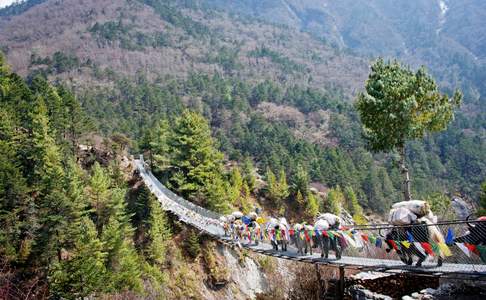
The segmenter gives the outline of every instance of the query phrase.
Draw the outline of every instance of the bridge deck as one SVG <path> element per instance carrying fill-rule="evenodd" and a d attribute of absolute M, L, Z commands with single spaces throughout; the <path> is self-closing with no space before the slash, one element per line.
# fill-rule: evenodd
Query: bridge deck
<path fill-rule="evenodd" d="M 407 266 L 397 259 L 385 259 L 349 256 L 343 256 L 340 260 L 336 260 L 330 251 L 330 259 L 325 259 L 321 258 L 319 253 L 303 256 L 297 254 L 297 249 L 291 246 L 287 247 L 289 251 L 283 252 L 273 250 L 269 243 L 261 243 L 258 245 L 241 244 L 241 246 L 255 252 L 280 258 L 313 263 L 330 264 L 361 267 L 369 269 L 384 270 L 382 271 L 391 270 L 426 273 L 455 273 L 486 276 L 486 265 L 482 264 L 470 264 L 444 263 L 441 267 L 437 267 L 435 262 L 424 262 L 422 267 Z M 220 226 L 215 213 L 206 210 L 184 200 L 178 197 L 162 185 L 152 173 L 146 170 L 143 161 L 137 159 L 135 163 L 138 170 L 145 183 L 150 190 L 157 198 L 164 210 L 169 211 L 177 216 L 183 222 L 197 228 L 218 239 L 223 242 L 235 244 L 235 242 L 224 236 L 224 229 Z"/>

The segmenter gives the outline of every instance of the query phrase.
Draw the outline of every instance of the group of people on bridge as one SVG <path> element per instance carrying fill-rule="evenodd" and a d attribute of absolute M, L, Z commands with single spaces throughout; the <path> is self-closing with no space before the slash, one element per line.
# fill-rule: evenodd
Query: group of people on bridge
<path fill-rule="evenodd" d="M 238 211 L 220 218 L 226 236 L 240 243 L 245 242 L 249 244 L 257 245 L 264 241 L 270 242 L 275 251 L 288 251 L 288 245 L 294 245 L 299 255 L 313 254 L 313 249 L 318 248 L 322 258 L 328 258 L 330 250 L 335 253 L 335 258 L 339 260 L 344 249 L 350 247 L 362 249 L 368 244 L 376 248 L 381 248 L 387 253 L 395 251 L 402 262 L 408 265 L 412 265 L 414 257 L 417 257 L 416 265 L 420 267 L 427 257 L 436 257 L 437 265 L 441 266 L 444 258 L 453 255 L 449 247 L 456 244 L 466 255 L 470 252 L 478 253 L 486 244 L 486 222 L 480 222 L 475 225 L 469 224 L 469 231 L 458 237 L 454 237 L 450 228 L 445 237 L 437 225 L 437 218 L 432 212 L 425 201 L 412 200 L 394 204 L 389 215 L 388 224 L 375 230 L 376 235 L 370 232 L 370 228 L 364 229 L 362 227 L 344 223 L 339 216 L 329 213 L 318 214 L 314 219 L 314 224 L 309 224 L 305 222 L 289 224 L 285 217 L 270 217 L 266 219 L 255 212 L 245 215 Z M 484 258 L 480 255 L 481 260 L 485 262 Z M 385 229 L 384 234 L 381 229 Z"/>
<path fill-rule="evenodd" d="M 314 225 L 304 222 L 290 225 L 284 217 L 275 218 L 271 217 L 266 220 L 262 217 L 253 212 L 246 216 L 239 212 L 235 212 L 229 215 L 221 217 L 226 236 L 231 237 L 234 241 L 253 243 L 257 245 L 262 241 L 270 241 L 275 251 L 287 251 L 289 245 L 293 244 L 297 249 L 298 254 L 303 255 L 308 253 L 312 255 L 314 247 L 318 247 L 321 252 L 321 257 L 328 258 L 330 250 L 333 250 L 337 259 L 341 259 L 342 248 L 348 244 L 341 238 L 343 234 L 339 233 L 342 222 L 341 218 L 333 214 L 327 213 L 318 215 L 315 220 Z"/>

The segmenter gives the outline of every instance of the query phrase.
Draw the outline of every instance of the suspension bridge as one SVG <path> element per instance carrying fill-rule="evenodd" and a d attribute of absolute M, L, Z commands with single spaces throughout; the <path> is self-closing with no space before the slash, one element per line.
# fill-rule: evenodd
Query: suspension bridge
<path fill-rule="evenodd" d="M 270 243 L 264 241 L 256 245 L 252 243 L 237 242 L 226 236 L 224 229 L 219 219 L 221 215 L 201 207 L 178 196 L 164 186 L 147 168 L 142 156 L 134 162 L 136 167 L 145 184 L 156 197 L 164 210 L 177 216 L 179 220 L 199 230 L 225 244 L 238 245 L 251 251 L 264 255 L 290 260 L 322 265 L 329 265 L 343 268 L 352 268 L 364 270 L 386 272 L 403 272 L 424 273 L 438 276 L 455 274 L 480 279 L 486 279 L 486 264 L 481 261 L 479 254 L 450 245 L 450 255 L 444 258 L 444 262 L 440 267 L 435 260 L 426 260 L 420 267 L 404 265 L 395 251 L 386 252 L 382 247 L 377 247 L 372 243 L 361 243 L 360 247 L 349 247 L 344 250 L 341 259 L 337 260 L 331 254 L 328 259 L 321 258 L 320 253 L 312 255 L 298 255 L 296 248 L 289 246 L 286 252 L 275 251 Z M 467 228 L 466 222 L 445 222 L 441 224 L 436 224 L 444 234 L 452 229 L 459 234 L 466 232 Z M 388 228 L 387 224 L 378 224 L 354 228 L 358 231 L 370 236 L 378 236 L 382 229 Z"/>

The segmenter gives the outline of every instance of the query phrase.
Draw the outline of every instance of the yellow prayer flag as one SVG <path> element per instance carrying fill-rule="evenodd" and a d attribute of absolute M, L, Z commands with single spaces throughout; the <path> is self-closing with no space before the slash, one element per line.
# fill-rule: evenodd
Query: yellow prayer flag
<path fill-rule="evenodd" d="M 258 217 L 256 220 L 257 223 L 260 224 L 264 224 L 265 222 L 264 218 L 262 217 Z"/>
<path fill-rule="evenodd" d="M 407 248 L 408 249 L 411 245 L 411 243 L 407 241 L 401 241 L 401 244 Z"/>
<path fill-rule="evenodd" d="M 452 254 L 448 246 L 444 243 L 439 243 L 438 245 L 442 254 L 447 257 L 450 256 L 452 256 Z"/>

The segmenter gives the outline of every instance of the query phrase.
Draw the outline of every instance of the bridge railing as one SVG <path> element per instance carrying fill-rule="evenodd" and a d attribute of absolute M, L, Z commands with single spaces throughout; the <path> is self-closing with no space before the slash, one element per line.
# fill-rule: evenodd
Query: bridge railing
<path fill-rule="evenodd" d="M 447 270 L 449 264 L 456 264 L 453 269 L 457 271 L 457 264 L 461 265 L 461 270 L 467 272 L 484 271 L 486 262 L 486 245 L 481 245 L 486 236 L 486 221 L 457 221 L 432 224 L 418 224 L 406 226 L 394 226 L 387 224 L 358 226 L 354 228 L 349 228 L 338 232 L 343 249 L 343 255 L 356 257 L 361 260 L 371 259 L 395 260 L 405 266 L 407 262 L 415 265 L 421 256 L 426 259 L 421 263 L 424 268 L 436 267 L 441 259 L 443 265 L 441 270 Z"/>
<path fill-rule="evenodd" d="M 144 167 L 141 171 L 146 175 L 151 178 L 153 183 L 157 186 L 157 188 L 163 192 L 166 197 L 182 206 L 199 214 L 207 218 L 218 220 L 222 216 L 214 212 L 201 207 L 177 195 L 163 185 L 152 173 L 147 171 L 147 165 L 144 160 L 143 155 L 140 155 L 139 159 Z"/>

